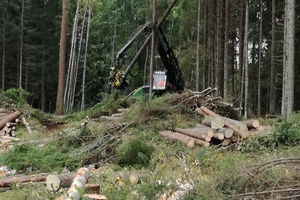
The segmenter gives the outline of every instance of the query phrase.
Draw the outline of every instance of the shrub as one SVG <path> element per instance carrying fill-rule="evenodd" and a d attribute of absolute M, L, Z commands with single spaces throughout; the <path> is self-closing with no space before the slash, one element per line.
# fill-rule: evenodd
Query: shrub
<path fill-rule="evenodd" d="M 154 150 L 155 149 L 151 146 L 142 141 L 137 139 L 132 139 L 134 140 L 129 140 L 125 141 L 120 145 L 116 148 L 116 160 L 119 165 L 131 166 L 136 165 L 140 165 L 145 166 L 149 164 L 151 157 L 151 155 Z"/>
<path fill-rule="evenodd" d="M 300 139 L 300 115 L 299 113 L 295 113 L 297 114 L 294 114 L 285 121 L 284 121 L 277 127 L 275 132 L 274 135 L 275 139 L 279 144 L 288 145 L 299 145 Z"/>
<path fill-rule="evenodd" d="M 2 95 L 6 97 L 10 100 L 15 104 L 21 103 L 25 103 L 28 96 L 30 94 L 24 90 L 20 88 L 11 88 L 7 90 L 3 92 L 2 91 Z"/>

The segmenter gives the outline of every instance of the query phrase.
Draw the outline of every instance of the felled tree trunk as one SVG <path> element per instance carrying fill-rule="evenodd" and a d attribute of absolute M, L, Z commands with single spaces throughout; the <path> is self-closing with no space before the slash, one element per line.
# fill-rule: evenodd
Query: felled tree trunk
<path fill-rule="evenodd" d="M 223 140 L 224 138 L 224 134 L 222 133 L 215 133 L 214 136 L 215 139 L 219 140 Z"/>
<path fill-rule="evenodd" d="M 226 139 L 227 138 L 231 138 L 233 136 L 234 132 L 234 130 L 230 128 L 224 127 L 225 128 L 218 129 L 219 134 L 220 133 L 223 133 Z"/>
<path fill-rule="evenodd" d="M 159 132 L 161 136 L 171 139 L 177 140 L 181 142 L 182 143 L 186 144 L 186 145 L 191 143 L 191 141 L 195 143 L 200 145 L 201 146 L 209 147 L 211 145 L 208 142 L 198 139 L 182 134 L 176 132 L 166 131 L 162 131 L 160 132 Z"/>
<path fill-rule="evenodd" d="M 259 120 L 255 119 L 249 119 L 251 120 L 246 120 L 245 122 L 249 129 L 255 129 L 259 127 L 260 125 L 260 124 Z"/>
<path fill-rule="evenodd" d="M 224 121 L 225 120 L 221 117 L 216 117 L 212 118 L 206 118 L 202 120 L 202 124 L 203 124 L 212 128 L 215 129 L 223 128 L 225 124 Z"/>
<path fill-rule="evenodd" d="M 199 108 L 196 108 L 195 111 L 196 113 L 204 116 L 206 116 L 208 115 Z"/>
<path fill-rule="evenodd" d="M 191 129 L 186 129 L 188 130 L 192 130 L 196 132 L 198 132 L 202 134 L 208 135 L 209 137 L 213 137 L 213 136 L 216 131 L 216 130 L 204 125 L 200 124 L 196 124 L 196 127 L 195 127 Z"/>
<path fill-rule="evenodd" d="M 244 122 L 232 119 L 226 117 L 222 117 L 229 122 L 231 124 L 235 126 L 241 130 L 242 131 L 247 131 L 249 130 L 247 124 Z"/>
<path fill-rule="evenodd" d="M 19 115 L 23 114 L 19 111 L 15 111 L 15 112 L 7 116 L 0 121 L 0 129 L 4 128 L 5 127 L 7 122 L 11 122 L 15 120 L 17 118 L 21 116 Z"/>
<path fill-rule="evenodd" d="M 248 137 L 248 133 L 247 131 L 243 131 L 241 130 L 237 127 L 229 122 L 227 119 L 223 118 L 224 120 L 225 125 L 230 128 L 234 130 L 234 131 L 240 135 L 241 135 L 242 138 L 246 138 Z M 213 117 L 219 117 L 221 116 L 217 114 L 203 106 L 201 106 L 201 109 L 206 113 Z"/>
<path fill-rule="evenodd" d="M 9 187 L 13 184 L 19 183 L 32 182 L 38 182 L 45 181 L 48 174 L 44 173 L 43 174 L 29 175 L 25 176 L 23 175 L 11 177 L 7 177 L 0 180 L 0 187 Z"/>
<path fill-rule="evenodd" d="M 61 174 L 57 175 L 51 174 L 47 176 L 46 181 L 47 190 L 53 192 L 57 191 L 59 188 L 64 187 L 62 188 L 69 187 L 71 185 L 76 175 L 76 173 L 69 173 L 65 174 Z"/>
<path fill-rule="evenodd" d="M 90 174 L 88 169 L 86 168 L 80 168 L 77 172 L 77 173 L 66 195 L 63 196 L 56 199 L 57 200 L 78 200 L 81 198 L 80 191 L 81 193 L 84 189 L 85 185 L 87 182 L 89 178 Z"/>
<path fill-rule="evenodd" d="M 188 130 L 180 128 L 175 128 L 174 130 L 177 132 L 184 134 L 188 136 L 194 137 L 208 142 L 211 141 L 211 137 L 208 136 L 204 134 L 199 133 L 199 132 L 197 133 L 196 131 Z"/>

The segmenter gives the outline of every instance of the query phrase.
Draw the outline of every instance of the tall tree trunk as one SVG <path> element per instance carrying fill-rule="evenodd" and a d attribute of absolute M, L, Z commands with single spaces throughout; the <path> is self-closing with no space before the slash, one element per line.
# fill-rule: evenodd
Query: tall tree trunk
<path fill-rule="evenodd" d="M 204 47 L 203 64 L 203 79 L 202 86 L 203 84 L 202 90 L 203 90 L 208 86 L 209 82 L 209 72 L 207 63 L 208 53 L 208 4 L 206 0 L 204 3 L 205 4 L 204 19 L 205 26 L 204 29 L 204 39 L 203 37 L 204 43 Z"/>
<path fill-rule="evenodd" d="M 65 70 L 66 50 L 66 45 L 67 29 L 68 9 L 68 0 L 63 0 L 62 13 L 61 29 L 60 42 L 59 62 L 59 72 L 58 87 L 57 94 L 56 107 L 55 114 L 57 115 L 61 115 L 63 114 L 63 110 L 64 104 L 63 106 L 64 98 L 64 90 L 65 74 Z"/>
<path fill-rule="evenodd" d="M 226 0 L 221 0 L 219 4 L 219 11 L 220 9 L 219 18 L 219 39 L 218 59 L 219 77 L 216 78 L 219 79 L 219 86 L 218 84 L 219 91 L 219 95 L 223 97 L 224 97 L 224 55 L 225 37 L 225 14 Z"/>
<path fill-rule="evenodd" d="M 82 87 L 82 92 L 81 107 L 81 111 L 84 111 L 85 105 L 85 85 L 86 71 L 87 65 L 86 67 L 87 57 L 88 44 L 89 38 L 90 23 L 91 19 L 92 7 L 91 0 L 89 0 L 89 4 L 88 19 L 87 29 L 86 38 L 85 48 L 84 63 L 83 70 Z"/>
<path fill-rule="evenodd" d="M 151 51 L 150 68 L 150 76 L 149 74 L 150 80 L 150 92 L 149 90 L 150 99 L 151 99 L 153 92 L 153 71 L 154 67 L 155 51 L 155 47 L 156 29 L 156 0 L 153 0 L 153 5 L 152 22 L 152 26 L 153 26 L 152 30 L 152 34 Z"/>
<path fill-rule="evenodd" d="M 258 98 L 257 99 L 257 114 L 260 115 L 261 113 L 261 65 L 262 67 L 261 62 L 262 62 L 261 59 L 262 41 L 262 32 L 263 14 L 263 0 L 261 0 L 260 3 L 260 22 L 259 33 L 258 56 L 258 78 L 257 85 L 258 89 L 257 90 L 257 94 Z"/>
<path fill-rule="evenodd" d="M 248 31 L 249 13 L 249 4 L 248 0 L 245 1 L 246 5 L 245 23 L 245 30 L 244 47 L 244 58 L 245 62 L 244 66 L 245 70 L 245 90 L 244 107 L 244 117 L 247 118 L 248 102 L 248 88 L 249 84 L 248 67 Z"/>
<path fill-rule="evenodd" d="M 88 3 L 85 8 L 84 12 L 84 16 L 81 25 L 81 30 L 79 42 L 77 53 L 77 57 L 75 67 L 74 79 L 75 87 L 72 88 L 72 96 L 70 104 L 70 110 L 72 110 L 73 109 L 75 94 L 77 79 L 79 66 L 80 64 L 80 60 L 82 45 L 83 41 L 83 37 L 85 28 L 85 24 L 87 12 L 87 8 L 89 5 L 89 3 Z M 85 78 L 85 65 L 83 68 L 83 77 Z M 81 111 L 82 102 L 81 102 L 79 106 Z M 85 85 L 82 85 L 82 87 L 85 87 Z M 85 80 L 84 81 L 81 83 L 85 83 Z M 86 39 L 85 40 L 86 42 Z"/>
<path fill-rule="evenodd" d="M 42 69 L 41 74 L 41 110 L 45 112 L 45 67 L 46 63 L 45 65 L 46 61 L 45 63 L 45 56 L 43 52 L 43 56 L 42 63 L 43 63 L 41 67 L 41 71 Z M 44 45 L 44 42 L 43 43 Z"/>
<path fill-rule="evenodd" d="M 21 19 L 20 36 L 20 52 L 19 57 L 20 55 L 19 68 L 19 88 L 22 88 L 22 78 L 23 72 L 22 74 L 23 62 L 23 40 L 24 18 L 24 8 L 25 0 L 22 0 L 21 11 Z"/>
<path fill-rule="evenodd" d="M 285 31 L 286 29 L 284 40 L 284 64 L 283 83 L 282 108 L 282 112 L 281 114 L 283 119 L 287 119 L 292 113 L 293 112 L 294 100 L 294 56 L 295 46 L 294 42 L 295 38 L 295 0 L 286 0 L 285 3 L 285 18 L 286 16 L 285 23 Z"/>
<path fill-rule="evenodd" d="M 271 55 L 271 60 L 270 85 L 270 90 L 269 109 L 269 114 L 274 115 L 276 112 L 276 81 L 275 83 L 276 77 L 276 73 L 275 75 L 276 70 L 275 61 L 275 37 L 276 19 L 276 14 L 275 16 L 276 8 L 276 0 L 272 0 L 272 31 L 271 36 L 272 34 Z"/>
<path fill-rule="evenodd" d="M 238 62 L 239 68 L 239 79 L 240 83 L 239 92 L 240 93 L 239 96 L 240 107 L 242 107 L 243 103 L 243 86 L 244 66 L 244 45 L 244 1 L 246 0 L 240 0 L 240 11 L 239 28 L 239 64 Z"/>
<path fill-rule="evenodd" d="M 2 79 L 1 88 L 3 92 L 5 88 L 5 72 L 6 56 L 6 26 L 7 10 L 7 0 L 4 0 L 4 4 L 3 21 L 3 33 L 2 37 L 3 37 L 2 56 Z"/>
<path fill-rule="evenodd" d="M 238 67 L 237 69 L 238 63 L 237 65 L 237 60 L 236 45 L 237 45 L 235 41 L 237 36 L 235 35 L 237 34 L 235 31 L 231 37 L 232 44 L 230 49 L 231 49 L 232 54 L 231 52 L 231 56 L 232 55 L 230 60 L 231 66 L 230 70 L 232 75 L 231 76 L 231 94 L 234 95 L 236 94 L 237 86 L 236 81 L 237 73 L 238 75 L 237 71 Z"/>
<path fill-rule="evenodd" d="M 217 67 L 216 64 L 216 36 L 217 30 L 216 32 L 217 21 L 217 17 L 216 0 L 212 0 L 211 15 L 211 32 L 211 53 L 210 51 L 211 57 L 210 55 L 211 63 L 210 62 L 211 70 L 211 84 L 217 87 L 216 82 Z"/>
<path fill-rule="evenodd" d="M 71 43 L 71 48 L 70 52 L 69 61 L 68 67 L 67 74 L 66 84 L 64 92 L 64 111 L 65 113 L 71 110 L 72 108 L 72 100 L 75 92 L 74 88 L 76 87 L 76 79 L 75 81 L 76 73 L 76 68 L 75 64 L 76 50 L 77 39 L 78 23 L 78 19 L 80 4 L 80 0 L 78 0 L 77 4 L 76 11 L 73 24 L 72 36 Z"/>
<path fill-rule="evenodd" d="M 215 43 L 214 48 L 215 48 L 214 55 L 214 61 L 215 71 L 214 75 L 215 79 L 214 84 L 216 88 L 218 88 L 217 94 L 218 93 L 220 92 L 220 74 L 219 57 L 219 53 L 220 45 L 219 40 L 220 42 L 219 36 L 219 32 L 220 32 L 219 28 L 220 24 L 220 17 L 219 19 L 220 12 L 219 1 L 214 1 L 214 16 L 215 20 L 214 27 L 214 38 Z"/>
<path fill-rule="evenodd" d="M 223 96 L 226 101 L 228 94 L 228 47 L 229 29 L 229 0 L 225 0 L 225 19 L 224 26 L 225 24 L 224 31 L 224 74 L 223 91 L 224 95 Z"/>
<path fill-rule="evenodd" d="M 197 61 L 196 66 L 196 91 L 199 91 L 199 76 L 200 60 L 200 10 L 201 0 L 198 0 L 198 5 L 197 22 L 197 54 L 196 63 Z"/>
<path fill-rule="evenodd" d="M 112 42 L 111 47 L 112 45 L 111 54 L 111 59 L 112 67 L 114 68 L 120 63 L 115 63 L 115 44 L 117 32 L 117 16 L 115 16 L 114 23 L 114 30 L 112 40 Z M 115 88 L 111 86 L 111 85 L 110 83 L 110 88 L 109 92 L 112 93 L 113 93 L 114 89 Z"/>

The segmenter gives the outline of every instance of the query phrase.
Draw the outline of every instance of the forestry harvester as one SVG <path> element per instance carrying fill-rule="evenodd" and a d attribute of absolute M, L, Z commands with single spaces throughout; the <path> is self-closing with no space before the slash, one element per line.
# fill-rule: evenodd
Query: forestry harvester
<path fill-rule="evenodd" d="M 153 87 L 152 89 L 154 94 L 159 95 L 167 91 L 174 92 L 179 92 L 183 91 L 184 87 L 184 83 L 183 76 L 181 69 L 179 68 L 178 61 L 163 32 L 161 25 L 164 20 L 167 16 L 176 1 L 174 1 L 169 7 L 163 16 L 161 20 L 157 23 L 155 27 L 156 31 L 156 45 L 159 55 L 165 69 L 158 71 L 154 71 L 153 76 Z M 153 28 L 152 24 L 148 22 L 142 26 L 128 42 L 124 45 L 120 51 L 118 51 L 115 57 L 115 65 L 112 69 L 110 79 L 111 87 L 119 89 L 125 89 L 129 84 L 127 77 L 133 67 L 151 40 L 151 33 Z M 146 36 L 146 40 L 133 59 L 130 63 L 125 70 L 122 70 L 123 66 L 123 61 L 126 57 L 126 53 L 128 50 L 136 41 L 141 35 Z M 142 91 L 142 93 L 148 93 L 150 86 L 143 86 L 137 91 Z"/>

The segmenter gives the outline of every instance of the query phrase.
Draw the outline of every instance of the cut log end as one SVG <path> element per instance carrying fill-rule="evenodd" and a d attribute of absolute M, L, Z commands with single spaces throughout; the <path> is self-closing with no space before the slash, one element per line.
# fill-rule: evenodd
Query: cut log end
<path fill-rule="evenodd" d="M 187 147 L 192 148 L 195 146 L 195 141 L 192 139 L 190 139 L 187 144 Z"/>
<path fill-rule="evenodd" d="M 137 174 L 135 173 L 131 173 L 128 178 L 130 183 L 133 184 L 137 184 L 139 182 L 139 178 Z"/>
<path fill-rule="evenodd" d="M 46 179 L 46 186 L 47 190 L 51 192 L 55 192 L 58 191 L 59 187 L 60 189 L 60 179 L 55 175 L 48 175 Z"/>

